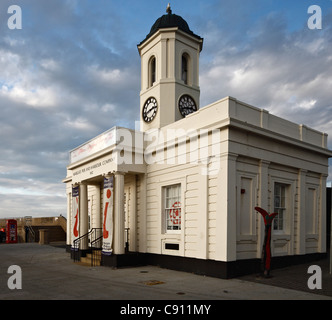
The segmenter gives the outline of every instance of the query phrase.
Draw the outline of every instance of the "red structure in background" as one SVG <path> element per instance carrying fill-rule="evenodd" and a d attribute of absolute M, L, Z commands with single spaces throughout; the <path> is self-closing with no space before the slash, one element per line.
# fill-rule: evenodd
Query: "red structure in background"
<path fill-rule="evenodd" d="M 17 233 L 17 221 L 12 219 L 8 220 L 7 219 L 6 226 L 6 243 L 16 243 L 18 242 Z"/>
<path fill-rule="evenodd" d="M 275 217 L 279 213 L 275 213 L 269 214 L 263 209 L 259 207 L 255 207 L 255 211 L 256 210 L 263 216 L 265 227 L 265 231 L 264 242 L 262 250 L 262 271 L 265 277 L 269 277 L 270 275 L 271 259 L 271 232 L 272 222 Z"/>

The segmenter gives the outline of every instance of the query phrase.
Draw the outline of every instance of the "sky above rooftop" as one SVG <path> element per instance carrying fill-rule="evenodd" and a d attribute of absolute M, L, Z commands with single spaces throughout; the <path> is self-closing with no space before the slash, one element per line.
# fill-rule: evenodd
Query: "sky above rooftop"
<path fill-rule="evenodd" d="M 0 166 L 0 217 L 45 216 L 66 215 L 65 185 L 61 181 L 66 175 L 66 167 L 69 161 L 69 151 L 88 140 L 116 125 L 133 128 L 139 117 L 140 61 L 137 46 L 146 36 L 156 19 L 164 14 L 168 1 L 146 0 L 142 1 L 126 0 L 120 1 L 102 0 L 0 0 L 0 139 L 1 143 Z M 171 2 L 173 13 L 180 15 L 187 21 L 191 30 L 205 39 L 200 61 L 201 107 L 227 96 L 231 96 L 260 108 L 264 108 L 273 114 L 329 134 L 329 148 L 332 148 L 332 0 L 214 0 L 208 1 L 179 0 Z M 320 5 L 322 12 L 322 30 L 312 30 L 308 28 L 308 8 L 312 5 Z M 8 9 L 13 4 L 22 8 L 22 30 L 12 30 L 8 28 Z M 331 160 L 328 180 L 332 180 Z"/>

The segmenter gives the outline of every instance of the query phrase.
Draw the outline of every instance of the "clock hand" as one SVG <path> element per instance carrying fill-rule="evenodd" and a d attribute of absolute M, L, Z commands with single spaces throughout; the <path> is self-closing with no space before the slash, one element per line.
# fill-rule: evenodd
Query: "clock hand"
<path fill-rule="evenodd" d="M 150 112 L 155 110 L 156 108 L 157 107 L 153 106 L 151 108 L 147 110 L 147 113 L 151 113 Z"/>

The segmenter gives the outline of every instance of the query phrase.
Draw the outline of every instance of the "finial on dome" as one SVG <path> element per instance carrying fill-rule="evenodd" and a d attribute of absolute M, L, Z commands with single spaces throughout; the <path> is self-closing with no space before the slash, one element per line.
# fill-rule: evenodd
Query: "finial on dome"
<path fill-rule="evenodd" d="M 166 10 L 167 13 L 170 14 L 172 13 L 171 6 L 170 8 L 170 3 L 168 3 Z"/>

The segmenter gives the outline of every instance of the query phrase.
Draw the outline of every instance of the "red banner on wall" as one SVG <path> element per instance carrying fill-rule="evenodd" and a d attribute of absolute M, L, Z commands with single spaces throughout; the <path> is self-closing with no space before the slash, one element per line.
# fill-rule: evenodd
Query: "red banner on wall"
<path fill-rule="evenodd" d="M 72 244 L 79 236 L 79 186 L 72 188 Z"/>
<path fill-rule="evenodd" d="M 111 255 L 112 253 L 113 228 L 113 175 L 112 177 L 104 178 L 103 204 L 103 238 L 102 253 L 105 255 Z"/>

